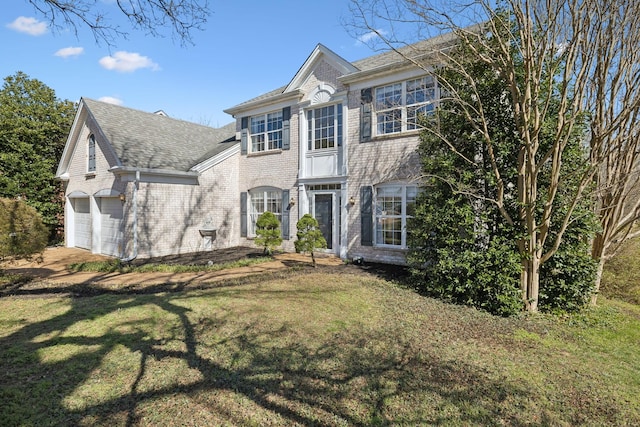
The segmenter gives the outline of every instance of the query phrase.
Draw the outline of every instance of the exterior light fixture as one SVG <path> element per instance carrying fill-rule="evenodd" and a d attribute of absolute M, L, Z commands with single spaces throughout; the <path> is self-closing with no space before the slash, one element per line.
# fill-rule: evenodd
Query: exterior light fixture
<path fill-rule="evenodd" d="M 119 196 L 119 200 L 123 203 L 125 203 L 126 199 L 126 195 L 124 193 L 120 193 Z"/>
<path fill-rule="evenodd" d="M 355 205 L 355 199 L 352 195 L 349 199 L 349 203 L 351 206 Z"/>
<path fill-rule="evenodd" d="M 289 203 L 291 206 L 295 205 L 295 199 L 292 197 L 289 202 Z"/>

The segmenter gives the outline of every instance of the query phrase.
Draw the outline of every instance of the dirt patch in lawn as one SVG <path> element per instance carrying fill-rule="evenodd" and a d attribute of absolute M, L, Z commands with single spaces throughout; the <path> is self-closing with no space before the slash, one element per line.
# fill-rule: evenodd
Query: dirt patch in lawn
<path fill-rule="evenodd" d="M 262 250 L 256 248 L 246 247 L 236 247 L 209 251 L 204 251 L 191 253 L 179 254 L 133 260 L 130 265 L 139 266 L 149 264 L 186 265 L 201 265 L 229 263 L 248 258 L 256 258 L 265 256 Z"/>
<path fill-rule="evenodd" d="M 55 247 L 46 249 L 41 260 L 21 261 L 2 265 L 6 274 L 18 276 L 22 279 L 0 285 L 0 296 L 15 295 L 40 295 L 50 293 L 77 295 L 93 295 L 106 292 L 129 293 L 149 293 L 181 290 L 187 288 L 201 288 L 222 285 L 227 282 L 239 282 L 250 276 L 262 274 L 271 276 L 291 273 L 302 274 L 321 271 L 373 275 L 393 280 L 402 280 L 406 275 L 406 270 L 400 266 L 366 263 L 359 265 L 350 264 L 333 255 L 323 254 L 316 255 L 318 267 L 314 269 L 309 255 L 293 253 L 276 253 L 271 260 L 247 266 L 224 269 L 216 271 L 177 272 L 74 272 L 69 269 L 70 264 L 94 261 L 104 261 L 112 259 L 101 255 L 93 254 L 86 250 L 74 248 Z M 236 247 L 227 249 L 135 260 L 130 263 L 138 266 L 152 263 L 161 264 L 203 265 L 222 264 L 249 258 L 255 258 L 264 256 L 260 249 L 245 247 Z"/>

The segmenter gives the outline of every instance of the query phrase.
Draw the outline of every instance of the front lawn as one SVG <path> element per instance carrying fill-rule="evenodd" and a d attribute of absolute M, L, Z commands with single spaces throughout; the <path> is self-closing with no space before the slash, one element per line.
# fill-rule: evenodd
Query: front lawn
<path fill-rule="evenodd" d="M 329 425 L 640 425 L 640 308 L 603 298 L 599 309 L 562 319 L 541 316 L 519 319 L 498 318 L 479 311 L 427 299 L 384 280 L 348 269 L 334 273 L 307 268 L 269 276 L 256 276 L 206 289 L 190 289 L 161 293 L 120 293 L 96 290 L 78 298 L 47 295 L 0 297 L 0 425 L 124 425 Z"/>

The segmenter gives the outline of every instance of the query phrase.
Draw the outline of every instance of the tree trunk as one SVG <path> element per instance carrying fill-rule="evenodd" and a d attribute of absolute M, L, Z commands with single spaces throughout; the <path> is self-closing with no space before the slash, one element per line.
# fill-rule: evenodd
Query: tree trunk
<path fill-rule="evenodd" d="M 526 254 L 523 263 L 523 270 L 521 276 L 521 285 L 523 300 L 527 312 L 538 312 L 539 289 L 540 275 L 540 268 L 541 250 L 534 250 Z"/>
<path fill-rule="evenodd" d="M 603 234 L 598 233 L 595 238 L 592 245 L 592 258 L 598 262 L 597 269 L 595 280 L 594 288 L 590 303 L 593 306 L 597 305 L 597 298 L 599 293 L 601 282 L 605 261 L 605 238 Z"/>
<path fill-rule="evenodd" d="M 532 209 L 523 209 L 521 213 L 524 219 L 524 224 L 527 231 L 527 237 L 521 240 L 519 245 L 521 253 L 523 269 L 521 276 L 521 288 L 523 301 L 526 311 L 533 313 L 538 311 L 539 288 L 540 276 L 540 268 L 542 257 L 542 244 L 538 241 L 539 237 L 536 224 L 534 213 Z M 528 195 L 525 191 L 524 196 Z M 531 192 L 535 192 L 535 188 Z"/>

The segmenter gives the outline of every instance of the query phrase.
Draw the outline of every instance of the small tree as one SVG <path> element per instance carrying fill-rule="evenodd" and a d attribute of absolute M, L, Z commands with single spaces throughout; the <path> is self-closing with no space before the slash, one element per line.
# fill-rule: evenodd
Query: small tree
<path fill-rule="evenodd" d="M 300 252 L 304 253 L 309 252 L 311 256 L 314 268 L 316 267 L 316 261 L 314 255 L 314 249 L 320 249 L 328 247 L 326 241 L 319 227 L 318 221 L 309 214 L 305 214 L 297 223 L 297 241 L 294 242 L 296 252 Z"/>
<path fill-rule="evenodd" d="M 256 233 L 255 244 L 264 248 L 264 254 L 272 254 L 274 248 L 278 246 L 282 243 L 282 239 L 280 231 L 280 223 L 276 216 L 271 212 L 267 211 L 260 215 L 256 223 Z"/>
<path fill-rule="evenodd" d="M 0 259 L 9 258 L 18 259 L 25 258 L 29 258 L 35 254 L 42 253 L 46 246 L 48 238 L 48 230 L 44 225 L 40 215 L 36 210 L 20 200 L 11 200 L 0 197 Z"/>

